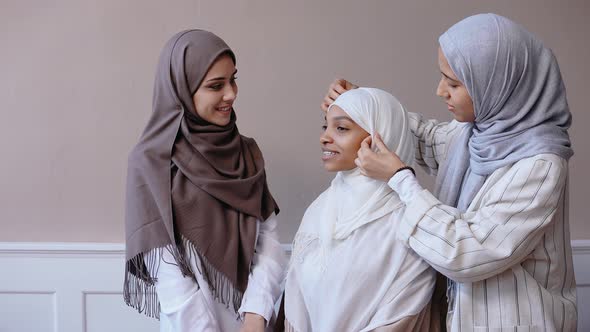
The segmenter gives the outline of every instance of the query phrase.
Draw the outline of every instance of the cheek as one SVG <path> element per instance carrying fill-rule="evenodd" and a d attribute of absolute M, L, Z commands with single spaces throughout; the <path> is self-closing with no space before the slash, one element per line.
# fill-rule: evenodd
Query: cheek
<path fill-rule="evenodd" d="M 354 160 L 357 156 L 359 148 L 360 149 L 362 141 L 365 137 L 360 136 L 356 136 L 348 139 L 346 143 L 346 151 L 347 159 L 352 159 Z"/>
<path fill-rule="evenodd" d="M 473 107 L 472 99 L 471 98 L 468 93 L 466 89 L 465 88 L 462 92 L 461 97 L 461 103 L 463 107 L 468 108 Z"/>
<path fill-rule="evenodd" d="M 211 95 L 207 94 L 203 94 L 199 96 L 198 97 L 198 98 L 195 106 L 198 114 L 202 117 L 206 117 L 211 115 L 214 104 L 212 99 L 213 99 Z"/>

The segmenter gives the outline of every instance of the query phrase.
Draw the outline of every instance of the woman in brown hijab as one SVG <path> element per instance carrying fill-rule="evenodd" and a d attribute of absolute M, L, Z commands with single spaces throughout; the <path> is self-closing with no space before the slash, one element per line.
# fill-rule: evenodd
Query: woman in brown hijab
<path fill-rule="evenodd" d="M 235 55 L 223 40 L 208 31 L 190 30 L 178 33 L 167 42 L 160 56 L 155 80 L 152 115 L 138 143 L 129 155 L 126 204 L 126 270 L 124 290 L 125 302 L 139 311 L 161 320 L 161 331 L 262 331 L 270 326 L 286 263 L 276 232 L 276 215 L 279 209 L 268 189 L 262 155 L 255 141 L 239 134 L 233 104 L 237 95 Z"/>

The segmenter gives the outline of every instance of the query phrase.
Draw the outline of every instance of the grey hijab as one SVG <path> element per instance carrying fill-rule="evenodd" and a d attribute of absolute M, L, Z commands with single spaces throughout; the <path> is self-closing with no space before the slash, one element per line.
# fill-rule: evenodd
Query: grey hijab
<path fill-rule="evenodd" d="M 541 41 L 521 26 L 506 18 L 495 14 L 479 14 L 464 19 L 454 25 L 439 37 L 439 44 L 454 73 L 466 87 L 473 101 L 476 119 L 474 123 L 464 125 L 449 147 L 447 158 L 440 167 L 437 179 L 435 194 L 444 203 L 465 211 L 489 175 L 499 168 L 512 164 L 522 159 L 543 153 L 552 153 L 568 159 L 573 155 L 568 132 L 571 120 L 565 89 L 557 62 L 551 50 L 545 47 Z"/>

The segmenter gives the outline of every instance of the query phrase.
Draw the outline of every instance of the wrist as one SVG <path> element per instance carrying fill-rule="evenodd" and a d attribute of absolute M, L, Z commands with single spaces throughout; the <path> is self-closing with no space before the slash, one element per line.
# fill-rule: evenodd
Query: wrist
<path fill-rule="evenodd" d="M 396 169 L 391 176 L 390 179 L 397 174 L 402 171 L 407 170 L 411 171 L 411 173 L 415 176 L 416 176 L 416 172 L 415 171 L 411 166 L 403 165 L 402 166 Z"/>
<path fill-rule="evenodd" d="M 245 321 L 260 322 L 265 323 L 265 321 L 264 317 L 258 314 L 254 313 L 246 312 L 244 315 L 244 319 Z"/>

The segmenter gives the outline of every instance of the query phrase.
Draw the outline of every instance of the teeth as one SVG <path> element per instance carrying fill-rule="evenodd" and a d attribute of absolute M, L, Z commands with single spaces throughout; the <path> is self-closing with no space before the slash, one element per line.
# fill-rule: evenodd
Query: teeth
<path fill-rule="evenodd" d="M 328 151 L 324 151 L 323 154 L 325 156 L 332 156 L 336 154 L 335 152 Z"/>
<path fill-rule="evenodd" d="M 228 111 L 232 108 L 230 107 L 222 107 L 224 108 L 219 108 L 220 111 Z"/>

